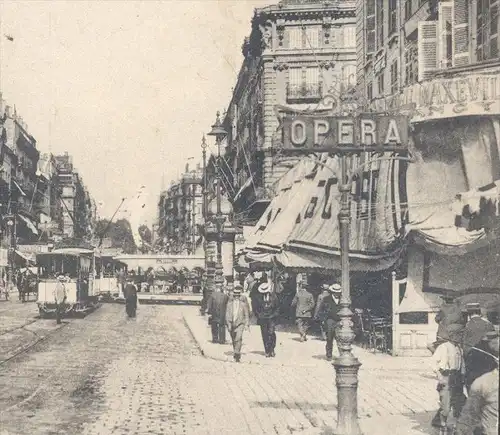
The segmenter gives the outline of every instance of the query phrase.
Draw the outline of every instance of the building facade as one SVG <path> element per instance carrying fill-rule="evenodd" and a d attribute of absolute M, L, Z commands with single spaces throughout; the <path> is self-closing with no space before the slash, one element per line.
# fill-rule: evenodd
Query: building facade
<path fill-rule="evenodd" d="M 256 10 L 252 20 L 250 36 L 245 39 L 242 49 L 244 58 L 223 123 L 228 134 L 222 159 L 213 159 L 223 177 L 224 188 L 233 202 L 236 213 L 244 224 L 254 224 L 267 206 L 274 194 L 272 190 L 275 183 L 298 160 L 282 155 L 279 128 L 281 114 L 287 111 L 313 110 L 324 106 L 329 94 L 347 91 L 356 84 L 356 35 L 354 2 L 283 0 L 278 4 Z"/>
<path fill-rule="evenodd" d="M 493 0 L 405 1 L 379 0 L 358 0 L 357 5 L 357 66 L 359 90 L 366 98 L 374 111 L 406 113 L 412 125 L 411 152 L 414 158 L 402 180 L 409 201 L 405 213 L 406 231 L 410 233 L 410 243 L 404 260 L 393 277 L 393 348 L 395 354 L 427 354 L 426 345 L 435 338 L 436 326 L 433 314 L 441 304 L 440 295 L 451 292 L 458 294 L 474 292 L 485 293 L 500 286 L 500 281 L 495 265 L 500 257 L 498 234 L 470 224 L 468 228 L 456 227 L 457 215 L 466 215 L 469 223 L 479 220 L 485 204 L 492 202 L 483 193 L 500 182 L 500 59 L 498 47 L 499 1 Z"/>
<path fill-rule="evenodd" d="M 169 188 L 161 193 L 158 208 L 159 221 L 156 236 L 157 240 L 156 247 L 163 252 L 171 254 L 195 254 L 201 248 L 202 238 L 201 227 L 203 223 L 203 188 L 202 184 L 203 172 L 199 166 L 191 171 L 187 165 L 185 172 L 177 183 L 173 183 Z"/>

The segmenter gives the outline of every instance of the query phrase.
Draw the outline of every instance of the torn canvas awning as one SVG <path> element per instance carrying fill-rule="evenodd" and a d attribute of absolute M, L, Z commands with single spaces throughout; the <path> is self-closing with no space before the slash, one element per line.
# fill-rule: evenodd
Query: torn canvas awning
<path fill-rule="evenodd" d="M 38 235 L 38 229 L 37 229 L 35 224 L 29 218 L 19 214 L 19 217 L 33 233 L 33 234 Z"/>
<path fill-rule="evenodd" d="M 21 195 L 21 196 L 26 197 L 27 195 L 21 187 L 16 181 L 12 180 L 12 182 L 14 185 L 18 190 Z"/>

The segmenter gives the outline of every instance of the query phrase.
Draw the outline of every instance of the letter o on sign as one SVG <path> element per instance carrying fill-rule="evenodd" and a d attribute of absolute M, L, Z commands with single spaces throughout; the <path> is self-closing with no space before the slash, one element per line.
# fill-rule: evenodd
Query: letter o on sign
<path fill-rule="evenodd" d="M 291 141 L 293 145 L 297 147 L 302 146 L 305 144 L 307 138 L 306 135 L 306 126 L 304 122 L 300 120 L 294 120 L 291 124 L 290 128 L 291 132 Z"/>

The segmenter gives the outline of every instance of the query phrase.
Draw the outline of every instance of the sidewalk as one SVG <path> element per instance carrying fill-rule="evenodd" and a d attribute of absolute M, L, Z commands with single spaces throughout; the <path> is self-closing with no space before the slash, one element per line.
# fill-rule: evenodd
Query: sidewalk
<path fill-rule="evenodd" d="M 295 365 L 316 367 L 319 361 L 325 361 L 325 342 L 311 335 L 306 342 L 300 342 L 298 334 L 293 328 L 280 326 L 277 327 L 276 358 L 266 358 L 264 352 L 259 325 L 252 325 L 249 331 L 245 331 L 243 338 L 242 363 L 269 365 Z M 362 364 L 362 370 L 385 370 L 426 374 L 431 375 L 432 371 L 429 358 L 423 357 L 393 357 L 387 354 L 373 352 L 354 346 L 354 353 Z M 211 330 L 206 316 L 201 316 L 196 309 L 183 312 L 185 322 L 199 346 L 204 355 L 210 358 L 223 361 L 233 361 L 233 355 L 229 334 L 227 334 L 228 345 L 212 344 L 211 339 Z M 333 357 L 339 354 L 334 343 Z"/>
<path fill-rule="evenodd" d="M 337 404 L 334 367 L 325 358 L 325 343 L 313 336 L 303 343 L 297 340 L 298 334 L 291 328 L 281 328 L 277 332 L 276 358 L 265 358 L 258 325 L 252 325 L 249 332 L 245 331 L 241 364 L 228 363 L 224 372 L 234 369 L 251 387 L 247 393 L 252 409 L 263 412 L 261 424 L 286 416 L 292 415 L 304 423 L 294 427 L 293 434 L 330 435 L 336 426 Z M 359 374 L 358 409 L 360 426 L 364 434 L 383 435 L 390 433 L 405 435 L 429 435 L 438 434 L 429 424 L 438 407 L 438 395 L 436 391 L 436 382 L 432 374 L 429 358 L 394 357 L 368 351 L 355 346 L 354 352 L 362 364 Z M 211 335 L 206 316 L 202 317 L 196 309 L 184 308 L 183 313 L 185 323 L 205 356 L 214 360 L 233 362 L 231 344 L 221 345 L 210 343 Z M 264 411 L 271 413 L 265 418 Z"/>
<path fill-rule="evenodd" d="M 18 300 L 17 294 L 12 294 L 9 301 L 2 300 L 0 303 L 0 364 L 1 364 L 46 338 L 51 334 L 65 325 L 65 323 L 57 325 L 55 320 L 43 320 L 38 318 L 38 308 L 35 302 L 32 301 L 23 303 Z"/>

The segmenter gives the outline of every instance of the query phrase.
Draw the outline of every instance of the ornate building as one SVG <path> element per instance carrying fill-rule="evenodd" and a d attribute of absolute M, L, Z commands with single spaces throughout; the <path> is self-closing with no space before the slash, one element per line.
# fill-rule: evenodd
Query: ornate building
<path fill-rule="evenodd" d="M 243 223 L 252 224 L 260 217 L 274 194 L 272 190 L 274 184 L 290 167 L 296 160 L 284 157 L 281 153 L 281 137 L 278 129 L 280 113 L 289 110 L 313 110 L 319 107 L 333 88 L 337 92 L 346 91 L 356 83 L 356 59 L 355 2 L 348 2 L 282 0 L 279 4 L 256 10 L 252 20 L 250 36 L 245 39 L 242 49 L 244 58 L 223 123 L 228 133 L 223 158 L 212 160 L 223 174 L 224 187 L 234 203 L 235 211 Z"/>
<path fill-rule="evenodd" d="M 202 239 L 200 227 L 203 223 L 202 206 L 203 206 L 202 187 L 202 181 L 203 173 L 199 166 L 193 170 L 189 170 L 189 166 L 186 164 L 186 170 L 179 181 L 173 184 L 165 191 L 160 194 L 160 198 L 158 206 L 159 218 L 157 233 L 156 237 L 157 239 L 156 247 L 163 252 L 174 254 L 195 254 L 201 246 Z"/>

